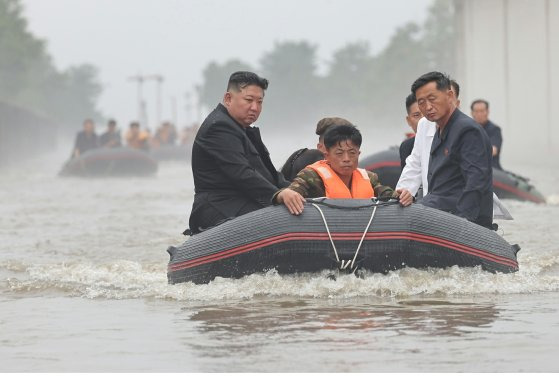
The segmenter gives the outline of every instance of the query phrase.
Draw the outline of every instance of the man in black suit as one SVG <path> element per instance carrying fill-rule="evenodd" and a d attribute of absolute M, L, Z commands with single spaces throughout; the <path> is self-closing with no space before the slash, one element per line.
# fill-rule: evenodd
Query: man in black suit
<path fill-rule="evenodd" d="M 262 140 L 258 128 L 251 126 L 258 118 L 262 109 L 264 93 L 268 86 L 268 81 L 251 72 L 236 72 L 231 75 L 223 101 L 210 113 L 201 126 L 194 140 L 192 152 L 192 166 L 195 188 L 195 196 L 189 222 L 191 234 L 195 234 L 235 217 L 272 205 L 271 199 L 275 192 L 289 185 L 281 173 L 277 172 L 271 161 L 269 153 Z M 301 207 L 304 200 L 301 196 Z"/>
<path fill-rule="evenodd" d="M 415 94 L 420 111 L 428 120 L 436 123 L 436 131 L 432 141 L 427 178 L 430 192 L 423 198 L 422 203 L 427 206 L 446 211 L 488 228 L 492 226 L 493 195 L 492 184 L 492 150 L 489 137 L 480 125 L 459 110 L 456 106 L 455 94 L 451 89 L 450 78 L 439 72 L 430 72 L 417 79 L 413 84 L 411 90 Z"/>
<path fill-rule="evenodd" d="M 492 145 L 493 167 L 502 170 L 500 163 L 500 156 L 503 139 L 502 136 L 501 128 L 488 119 L 489 111 L 489 102 L 482 99 L 477 99 L 471 103 L 471 113 L 474 120 L 484 128 L 490 139 Z"/>

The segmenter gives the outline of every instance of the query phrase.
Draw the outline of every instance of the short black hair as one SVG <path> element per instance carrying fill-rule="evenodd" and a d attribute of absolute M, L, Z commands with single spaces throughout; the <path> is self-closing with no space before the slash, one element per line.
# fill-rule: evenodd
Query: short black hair
<path fill-rule="evenodd" d="M 227 87 L 227 91 L 233 90 L 238 92 L 250 85 L 254 85 L 258 86 L 264 90 L 268 89 L 268 80 L 259 76 L 255 73 L 246 71 L 238 71 L 231 74 L 229 79 Z"/>
<path fill-rule="evenodd" d="M 435 71 L 424 74 L 414 81 L 411 87 L 411 92 L 415 95 L 418 89 L 431 82 L 436 82 L 436 89 L 441 90 L 450 89 L 451 83 L 449 76 L 440 72 Z"/>
<path fill-rule="evenodd" d="M 136 127 L 139 128 L 140 126 L 139 122 L 134 121 L 130 123 L 130 128 Z"/>
<path fill-rule="evenodd" d="M 487 111 L 489 108 L 489 102 L 483 99 L 477 99 L 473 101 L 471 105 L 471 109 L 473 112 L 474 105 L 478 103 L 484 103 L 486 107 Z"/>
<path fill-rule="evenodd" d="M 456 80 L 452 79 L 450 82 L 451 85 L 454 90 L 456 98 L 459 98 L 460 88 L 460 87 Z"/>
<path fill-rule="evenodd" d="M 407 113 L 409 116 L 410 111 L 410 107 L 415 103 L 417 102 L 417 100 L 414 93 L 410 93 L 406 98 L 405 103 Z"/>
<path fill-rule="evenodd" d="M 355 126 L 351 125 L 335 125 L 328 128 L 324 134 L 324 144 L 327 149 L 329 149 L 334 146 L 337 145 L 343 141 L 350 141 L 356 146 L 360 147 L 362 142 L 362 136 L 359 130 Z"/>
<path fill-rule="evenodd" d="M 114 126 L 112 125 L 116 126 L 116 121 L 114 119 L 110 119 L 108 122 L 108 126 Z"/>

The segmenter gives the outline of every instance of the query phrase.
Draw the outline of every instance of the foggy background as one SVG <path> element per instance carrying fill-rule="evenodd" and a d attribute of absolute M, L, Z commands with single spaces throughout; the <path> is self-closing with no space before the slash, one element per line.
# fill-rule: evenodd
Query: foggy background
<path fill-rule="evenodd" d="M 404 100 L 414 79 L 431 69 L 447 72 L 462 85 L 462 110 L 469 114 L 469 103 L 480 96 L 491 103 L 490 119 L 503 128 L 504 142 L 502 160 L 506 163 L 557 154 L 559 135 L 554 126 L 559 98 L 551 88 L 557 86 L 559 59 L 559 4 L 553 1 L 500 0 L 342 1 L 229 1 L 47 0 L 0 0 L 0 160 L 3 164 L 56 146 L 70 150 L 72 139 L 86 117 L 96 119 L 98 134 L 104 131 L 107 119 L 114 118 L 123 132 L 134 119 L 153 131 L 164 120 L 170 120 L 180 128 L 202 120 L 221 99 L 229 73 L 239 69 L 251 69 L 271 80 L 262 114 L 257 124 L 266 138 L 277 140 L 277 145 L 268 140 L 275 163 L 279 165 L 292 149 L 315 145 L 314 125 L 323 116 L 343 116 L 357 124 L 364 134 L 364 154 L 399 144 L 408 130 L 405 120 Z M 528 153 L 535 148 L 543 153 Z"/>

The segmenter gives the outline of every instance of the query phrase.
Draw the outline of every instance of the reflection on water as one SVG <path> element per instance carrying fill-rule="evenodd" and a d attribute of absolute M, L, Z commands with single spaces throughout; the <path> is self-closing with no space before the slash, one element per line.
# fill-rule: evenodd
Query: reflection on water
<path fill-rule="evenodd" d="M 463 302 L 457 303 L 441 300 L 414 300 L 398 301 L 389 305 L 371 302 L 370 299 L 359 299 L 343 302 L 349 304 L 348 308 L 340 310 L 340 302 L 324 303 L 320 301 L 293 300 L 273 301 L 259 299 L 255 301 L 245 302 L 235 306 L 211 305 L 195 313 L 188 319 L 202 322 L 201 330 L 218 332 L 224 335 L 235 335 L 266 332 L 271 335 L 284 335 L 288 338 L 292 332 L 306 331 L 311 332 L 329 330 L 362 331 L 382 331 L 392 333 L 420 333 L 424 335 L 459 335 L 469 332 L 470 328 L 488 326 L 497 318 L 499 313 L 494 304 L 488 303 L 479 304 Z"/>

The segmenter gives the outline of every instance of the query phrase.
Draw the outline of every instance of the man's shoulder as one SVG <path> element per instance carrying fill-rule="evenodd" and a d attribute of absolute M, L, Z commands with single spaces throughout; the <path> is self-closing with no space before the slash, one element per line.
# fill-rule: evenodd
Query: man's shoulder
<path fill-rule="evenodd" d="M 234 134 L 241 135 L 243 134 L 242 130 L 224 110 L 224 106 L 218 105 L 206 118 L 201 125 L 196 137 L 197 138 L 203 137 L 209 133 L 219 132 L 218 133 L 224 132 Z"/>
<path fill-rule="evenodd" d="M 430 121 L 426 118 L 424 117 L 419 120 L 417 128 L 416 137 L 419 135 L 433 135 L 436 129 L 436 123 Z"/>
<path fill-rule="evenodd" d="M 320 175 L 312 168 L 307 166 L 298 172 L 297 177 L 299 177 L 307 181 L 314 179 L 320 179 Z"/>
<path fill-rule="evenodd" d="M 405 139 L 400 145 L 400 150 L 404 150 L 407 148 L 411 149 L 412 148 L 414 143 L 415 143 L 415 137 L 416 136 Z"/>

